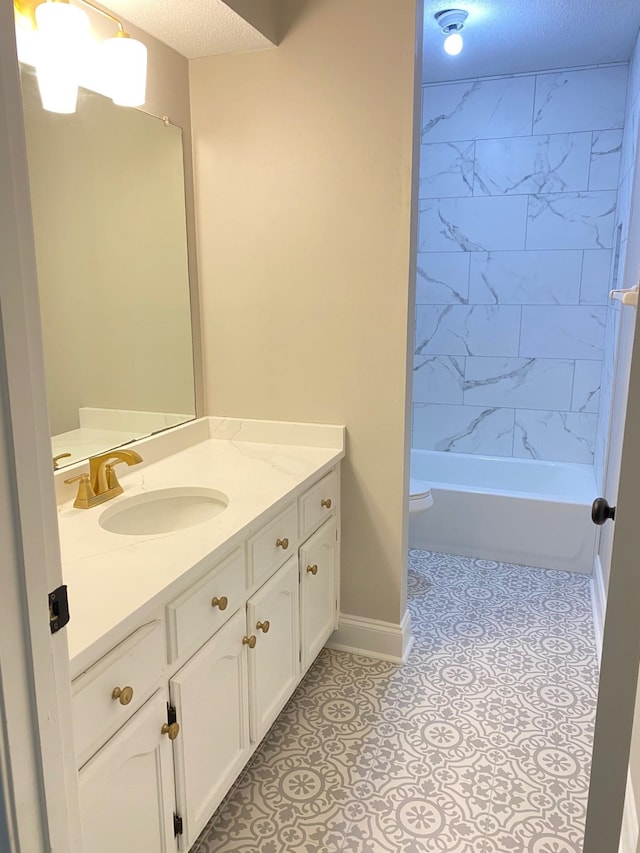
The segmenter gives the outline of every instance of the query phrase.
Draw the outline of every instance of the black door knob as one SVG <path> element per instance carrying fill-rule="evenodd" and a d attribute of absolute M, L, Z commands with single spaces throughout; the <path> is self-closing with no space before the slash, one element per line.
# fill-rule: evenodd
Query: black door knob
<path fill-rule="evenodd" d="M 605 498 L 599 497 L 593 501 L 591 513 L 592 521 L 597 525 L 602 525 L 608 520 L 615 520 L 615 507 L 611 507 Z"/>

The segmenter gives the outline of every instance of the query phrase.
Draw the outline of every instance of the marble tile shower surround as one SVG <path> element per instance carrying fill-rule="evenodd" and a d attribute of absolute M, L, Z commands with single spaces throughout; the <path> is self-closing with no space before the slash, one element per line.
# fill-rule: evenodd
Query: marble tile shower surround
<path fill-rule="evenodd" d="M 409 560 L 408 592 L 415 643 L 405 667 L 339 652 L 323 651 L 194 847 L 192 853 L 516 853 L 579 853 L 582 849 L 597 691 L 597 667 L 588 577 L 579 575 L 413 550 Z"/>
<path fill-rule="evenodd" d="M 625 153 L 628 65 L 611 66 L 424 86 L 423 101 L 414 383 L 413 447 L 585 463 L 593 462 L 599 413 L 600 391 L 618 213 L 621 166 Z"/>

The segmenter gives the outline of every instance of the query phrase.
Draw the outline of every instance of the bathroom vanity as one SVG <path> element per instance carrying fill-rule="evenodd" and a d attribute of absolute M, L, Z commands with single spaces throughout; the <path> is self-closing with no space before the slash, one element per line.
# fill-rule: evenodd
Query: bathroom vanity
<path fill-rule="evenodd" d="M 339 602 L 340 460 L 344 455 L 343 427 L 205 418 L 134 444 L 144 461 L 120 476 L 125 493 L 101 507 L 81 511 L 64 499 L 58 508 L 64 580 L 68 587 L 71 616 L 68 631 L 72 677 L 73 715 L 84 842 L 93 853 L 122 849 L 121 833 L 126 832 L 126 849 L 157 852 L 189 849 L 337 625 Z M 119 506 L 143 504 L 163 489 L 179 495 L 190 489 L 195 495 L 213 489 L 227 501 L 222 511 L 197 524 L 177 513 L 162 524 L 175 529 L 152 533 L 134 529 L 149 519 L 126 521 L 124 534 L 105 529 Z M 71 495 L 57 482 L 60 499 Z"/>

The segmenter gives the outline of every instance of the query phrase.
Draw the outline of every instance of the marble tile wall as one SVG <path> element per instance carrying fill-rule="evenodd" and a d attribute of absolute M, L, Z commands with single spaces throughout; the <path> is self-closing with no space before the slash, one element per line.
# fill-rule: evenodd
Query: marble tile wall
<path fill-rule="evenodd" d="M 629 66 L 612 66 L 423 86 L 423 102 L 414 383 L 413 447 L 428 449 L 592 464 L 596 452 L 604 355 L 611 336 L 608 301 L 616 244 L 621 170 L 635 158 L 625 141 L 638 137 L 625 127 Z"/>
<path fill-rule="evenodd" d="M 625 285 L 625 258 L 627 247 L 629 219 L 631 207 L 631 189 L 633 184 L 634 168 L 638 168 L 639 149 L 638 144 L 640 129 L 640 38 L 639 34 L 630 66 L 627 91 L 624 129 L 621 144 L 621 160 L 618 185 L 618 200 L 615 217 L 612 275 L 612 287 L 621 288 Z M 594 467 L 599 490 L 603 492 L 607 448 L 609 437 L 613 384 L 618 347 L 629 351 L 633 340 L 620 340 L 620 302 L 609 302 L 603 354 L 603 361 L 599 410 L 596 434 Z M 608 144 L 603 139 L 603 149 Z"/>

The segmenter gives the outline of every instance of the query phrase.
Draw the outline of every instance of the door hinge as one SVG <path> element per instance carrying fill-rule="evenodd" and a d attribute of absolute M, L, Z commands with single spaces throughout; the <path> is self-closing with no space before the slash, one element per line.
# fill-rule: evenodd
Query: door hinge
<path fill-rule="evenodd" d="M 174 832 L 174 836 L 183 835 L 183 821 L 182 817 L 175 813 L 174 812 L 173 818 Z"/>
<path fill-rule="evenodd" d="M 69 612 L 67 589 L 67 585 L 63 585 L 48 594 L 50 627 L 50 633 L 55 633 L 65 626 L 69 621 L 70 617 Z"/>
<path fill-rule="evenodd" d="M 177 722 L 177 716 L 175 707 L 167 703 L 167 720 L 169 726 Z"/>

